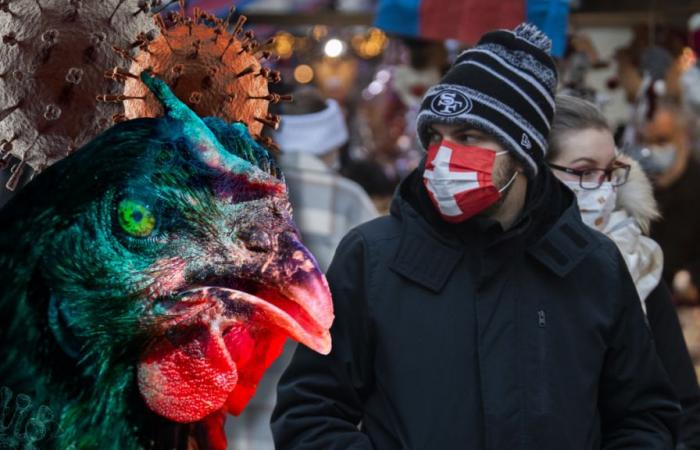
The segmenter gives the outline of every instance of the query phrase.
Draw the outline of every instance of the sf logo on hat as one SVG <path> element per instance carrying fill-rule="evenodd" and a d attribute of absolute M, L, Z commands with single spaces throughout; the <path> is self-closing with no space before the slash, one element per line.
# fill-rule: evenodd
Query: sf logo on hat
<path fill-rule="evenodd" d="M 472 104 L 470 100 L 460 92 L 453 90 L 445 90 L 433 98 L 431 105 L 432 112 L 444 116 L 455 116 L 464 113 L 471 109 Z"/>

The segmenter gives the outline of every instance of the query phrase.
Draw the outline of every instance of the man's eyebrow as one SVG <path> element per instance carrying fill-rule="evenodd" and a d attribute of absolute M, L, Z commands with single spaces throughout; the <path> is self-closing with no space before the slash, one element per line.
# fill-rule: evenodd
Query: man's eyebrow
<path fill-rule="evenodd" d="M 486 133 L 485 133 L 480 130 L 473 128 L 469 126 L 463 126 L 455 130 L 455 132 L 460 133 L 466 133 L 468 132 L 478 134 L 486 137 Z"/>

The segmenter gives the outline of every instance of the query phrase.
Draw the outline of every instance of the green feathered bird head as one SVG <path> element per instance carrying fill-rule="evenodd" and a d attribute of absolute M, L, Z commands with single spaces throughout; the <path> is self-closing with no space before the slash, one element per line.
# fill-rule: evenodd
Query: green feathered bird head
<path fill-rule="evenodd" d="M 0 307 L 3 353 L 9 355 L 0 365 L 0 382 L 56 409 L 63 443 L 79 441 L 86 448 L 108 438 L 119 448 L 142 448 L 138 427 L 147 411 L 170 423 L 197 423 L 223 412 L 239 413 L 251 397 L 262 374 L 279 353 L 287 335 L 324 354 L 330 351 L 329 329 L 334 316 L 327 284 L 311 253 L 300 243 L 282 177 L 267 151 L 251 138 L 244 125 L 212 118 L 200 119 L 176 98 L 162 81 L 144 72 L 142 79 L 163 103 L 167 116 L 157 119 L 140 119 L 117 124 L 69 157 L 50 167 L 17 194 L 0 212 Z"/>

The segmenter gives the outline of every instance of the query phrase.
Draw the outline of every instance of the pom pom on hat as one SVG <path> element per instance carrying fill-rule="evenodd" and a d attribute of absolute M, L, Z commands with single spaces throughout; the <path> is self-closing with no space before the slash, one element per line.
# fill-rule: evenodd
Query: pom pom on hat
<path fill-rule="evenodd" d="M 551 52 L 552 44 L 551 39 L 535 25 L 528 23 L 522 23 L 513 30 L 514 35 L 526 41 L 550 55 Z"/>

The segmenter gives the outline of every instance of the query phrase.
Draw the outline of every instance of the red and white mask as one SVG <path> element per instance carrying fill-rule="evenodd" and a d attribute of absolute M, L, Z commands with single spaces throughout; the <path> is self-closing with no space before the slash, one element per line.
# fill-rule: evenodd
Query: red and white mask
<path fill-rule="evenodd" d="M 424 183 L 431 199 L 445 221 L 452 223 L 462 222 L 485 210 L 499 200 L 502 192 L 510 186 L 517 176 L 517 171 L 503 188 L 498 189 L 493 182 L 493 170 L 496 157 L 507 153 L 507 151 L 496 152 L 486 148 L 462 145 L 444 140 L 439 143 L 431 145 L 428 149 L 424 173 Z"/>

